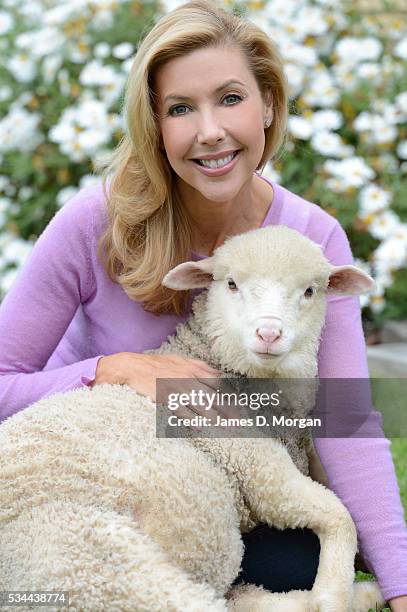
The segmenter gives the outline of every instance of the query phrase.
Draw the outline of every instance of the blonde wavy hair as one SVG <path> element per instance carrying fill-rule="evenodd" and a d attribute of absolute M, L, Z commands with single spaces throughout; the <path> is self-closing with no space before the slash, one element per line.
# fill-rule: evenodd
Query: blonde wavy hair
<path fill-rule="evenodd" d="M 96 171 L 102 171 L 103 184 L 108 210 L 108 225 L 99 242 L 98 253 L 111 280 L 120 284 L 130 299 L 142 302 L 145 310 L 157 314 L 166 313 L 185 314 L 190 292 L 167 289 L 161 285 L 161 280 L 169 270 L 180 263 L 191 259 L 192 236 L 190 223 L 176 188 L 176 176 L 167 159 L 164 151 L 160 150 L 160 133 L 155 105 L 157 97 L 154 87 L 154 77 L 158 68 L 173 59 L 200 48 L 215 48 L 221 46 L 233 46 L 242 49 L 265 102 L 267 91 L 271 90 L 273 98 L 273 122 L 265 131 L 265 148 L 257 169 L 262 171 L 268 160 L 275 156 L 283 143 L 286 131 L 288 96 L 282 61 L 275 45 L 264 31 L 248 20 L 228 12 L 209 0 L 191 0 L 163 16 L 140 42 L 128 79 L 123 108 L 126 133 L 110 156 L 96 165 Z M 109 194 L 105 187 L 109 180 Z"/>

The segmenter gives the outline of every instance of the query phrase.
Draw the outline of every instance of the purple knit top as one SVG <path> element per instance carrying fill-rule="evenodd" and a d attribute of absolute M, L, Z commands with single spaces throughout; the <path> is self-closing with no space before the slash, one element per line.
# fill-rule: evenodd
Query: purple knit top
<path fill-rule="evenodd" d="M 84 188 L 57 213 L 37 241 L 29 258 L 0 307 L 0 420 L 5 419 L 43 397 L 81 387 L 93 380 L 98 360 L 101 356 L 125 351 L 138 352 L 158 347 L 188 315 L 163 314 L 158 316 L 145 311 L 139 303 L 131 300 L 119 285 L 111 282 L 97 257 L 97 242 L 108 220 L 101 180 L 96 186 Z M 388 440 L 384 436 L 375 438 L 316 438 L 316 447 L 332 488 L 349 510 L 357 527 L 360 551 L 377 578 L 385 599 L 407 594 L 407 531 Z M 319 376 L 323 378 L 368 378 L 365 346 L 358 297 L 332 296 L 328 298 L 327 314 L 318 357 Z M 262 176 L 274 188 L 274 197 L 262 225 L 283 224 L 299 231 L 321 245 L 327 258 L 335 265 L 353 263 L 347 236 L 337 221 L 316 205 L 305 200 Z M 191 259 L 202 259 L 203 255 L 192 253 Z"/>

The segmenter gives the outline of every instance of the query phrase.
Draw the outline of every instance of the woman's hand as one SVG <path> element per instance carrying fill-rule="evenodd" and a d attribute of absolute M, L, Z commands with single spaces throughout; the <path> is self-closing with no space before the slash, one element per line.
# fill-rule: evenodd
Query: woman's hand
<path fill-rule="evenodd" d="M 156 379 L 166 379 L 165 394 L 174 393 L 190 393 L 194 390 L 201 389 L 205 392 L 214 394 L 220 383 L 213 387 L 213 381 L 202 379 L 219 378 L 219 371 L 211 367 L 203 361 L 184 357 L 180 355 L 170 353 L 161 355 L 142 354 L 129 352 L 124 352 L 102 357 L 98 362 L 95 380 L 90 387 L 104 383 L 115 384 L 126 384 L 142 395 L 148 396 L 156 402 Z M 180 406 L 172 412 L 179 417 L 190 418 L 197 414 L 216 419 L 220 407 L 215 404 L 208 410 L 202 405 L 187 406 Z M 227 408 L 221 408 L 222 416 L 233 416 Z M 177 379 L 184 379 L 181 384 Z"/>
<path fill-rule="evenodd" d="M 407 612 L 407 595 L 402 596 L 390 599 L 388 603 L 389 603 L 392 612 Z"/>

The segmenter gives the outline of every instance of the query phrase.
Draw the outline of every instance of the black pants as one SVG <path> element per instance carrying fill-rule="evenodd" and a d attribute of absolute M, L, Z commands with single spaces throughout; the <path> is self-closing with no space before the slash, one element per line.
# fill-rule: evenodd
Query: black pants
<path fill-rule="evenodd" d="M 279 530 L 263 524 L 258 526 L 250 532 L 242 535 L 245 546 L 244 556 L 242 562 L 242 571 L 233 584 L 238 584 L 242 582 L 255 584 L 273 592 L 282 592 L 299 589 L 311 590 L 318 570 L 320 547 L 319 540 L 315 533 L 307 529 L 291 529 Z"/>

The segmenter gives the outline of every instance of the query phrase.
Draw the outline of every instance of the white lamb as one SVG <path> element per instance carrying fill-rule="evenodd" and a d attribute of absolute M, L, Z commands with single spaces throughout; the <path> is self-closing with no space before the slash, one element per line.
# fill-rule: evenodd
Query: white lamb
<path fill-rule="evenodd" d="M 384 604 L 376 583 L 353 584 L 356 531 L 350 515 L 332 491 L 307 477 L 298 448 L 297 468 L 285 446 L 276 439 L 242 439 L 235 437 L 220 439 L 157 439 L 155 404 L 126 386 L 103 385 L 50 396 L 6 420 L 0 427 L 0 590 L 62 590 L 70 592 L 70 609 L 90 611 L 173 612 L 280 612 L 313 611 L 330 612 L 365 611 Z M 252 377 L 315 377 L 317 372 L 317 348 L 324 320 L 326 292 L 359 293 L 371 288 L 372 279 L 352 266 L 333 267 L 325 258 L 320 247 L 293 230 L 280 226 L 260 229 L 228 239 L 209 259 L 181 264 L 168 273 L 162 283 L 176 289 L 207 287 L 194 301 L 194 313 L 156 353 L 171 352 L 205 360 L 225 374 L 232 373 Z M 321 545 L 319 570 L 312 590 L 275 594 L 249 584 L 230 588 L 240 569 L 243 552 L 241 533 L 260 522 L 283 528 L 307 527 L 317 532 Z"/>

